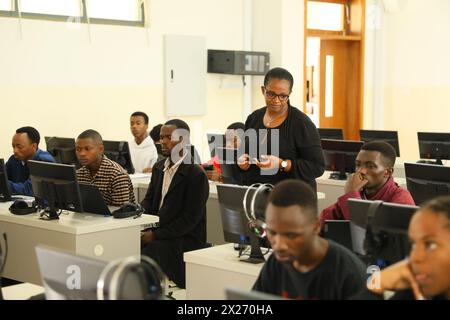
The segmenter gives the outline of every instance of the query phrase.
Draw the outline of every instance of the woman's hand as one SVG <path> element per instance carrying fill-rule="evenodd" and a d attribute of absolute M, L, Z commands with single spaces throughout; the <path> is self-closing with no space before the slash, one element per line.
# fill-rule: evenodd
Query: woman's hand
<path fill-rule="evenodd" d="M 409 260 L 404 260 L 382 270 L 379 274 L 373 275 L 371 279 L 368 282 L 368 289 L 376 293 L 380 294 L 387 290 L 393 290 L 391 291 L 406 289 L 410 288 L 413 292 L 415 296 L 416 300 L 425 300 L 423 295 L 412 271 L 411 266 Z M 378 277 L 380 282 L 374 281 L 373 277 Z"/>
<path fill-rule="evenodd" d="M 250 159 L 248 154 L 242 154 L 238 159 L 237 163 L 240 169 L 247 171 L 249 169 L 250 165 Z"/>
<path fill-rule="evenodd" d="M 258 167 L 264 170 L 268 170 L 279 169 L 282 161 L 281 159 L 273 155 L 261 155 L 260 159 L 262 160 L 260 161 L 259 162 L 256 158 L 255 160 Z"/>

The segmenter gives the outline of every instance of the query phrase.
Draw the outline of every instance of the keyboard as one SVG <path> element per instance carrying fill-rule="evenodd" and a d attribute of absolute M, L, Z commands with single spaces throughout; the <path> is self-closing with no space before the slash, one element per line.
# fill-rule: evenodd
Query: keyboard
<path fill-rule="evenodd" d="M 145 224 L 141 225 L 141 231 L 149 229 L 154 229 L 159 228 L 159 222 L 157 222 L 153 223 Z"/>

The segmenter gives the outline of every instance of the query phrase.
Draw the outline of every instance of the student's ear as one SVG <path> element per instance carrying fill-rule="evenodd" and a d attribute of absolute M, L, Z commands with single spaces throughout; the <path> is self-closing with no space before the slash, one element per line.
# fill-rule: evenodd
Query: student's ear
<path fill-rule="evenodd" d="M 265 87 L 263 86 L 261 86 L 261 91 L 264 96 L 265 93 Z"/>
<path fill-rule="evenodd" d="M 32 146 L 35 152 L 37 152 L 38 148 L 38 144 L 36 143 L 32 143 Z"/>
<path fill-rule="evenodd" d="M 393 175 L 394 169 L 392 166 L 391 168 L 387 168 L 385 169 L 386 171 L 386 176 L 387 176 L 389 177 Z"/>
<path fill-rule="evenodd" d="M 321 231 L 321 224 L 319 219 L 317 218 L 314 224 L 314 234 L 315 234 L 319 235 Z"/>
<path fill-rule="evenodd" d="M 99 150 L 102 155 L 104 152 L 104 145 L 102 144 L 99 145 Z"/>

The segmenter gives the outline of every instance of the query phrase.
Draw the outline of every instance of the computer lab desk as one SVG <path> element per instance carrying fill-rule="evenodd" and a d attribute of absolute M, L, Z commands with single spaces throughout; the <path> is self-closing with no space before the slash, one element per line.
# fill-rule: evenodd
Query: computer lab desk
<path fill-rule="evenodd" d="M 210 181 L 209 188 L 209 195 L 206 206 L 207 206 L 207 242 L 216 245 L 225 244 L 222 226 L 220 206 L 218 201 L 217 186 L 218 183 Z M 137 189 L 137 198 L 140 203 L 144 199 L 149 185 L 150 179 L 149 177 L 146 178 L 142 176 L 138 175 L 139 176 L 132 176 L 132 182 L 135 189 Z M 317 193 L 319 204 L 319 210 L 325 209 L 325 194 L 320 192 Z"/>
<path fill-rule="evenodd" d="M 40 244 L 69 251 L 77 254 L 108 261 L 140 254 L 140 232 L 142 224 L 154 223 L 159 220 L 157 216 L 144 215 L 139 218 L 116 219 L 109 217 L 84 213 L 63 212 L 58 220 L 47 221 L 39 219 L 39 214 L 21 215 L 11 214 L 8 209 L 12 202 L 0 203 L 0 234 L 6 232 L 8 245 L 8 255 L 3 275 L 4 277 L 24 282 L 41 285 L 40 273 L 36 258 L 35 247 Z"/>
<path fill-rule="evenodd" d="M 323 200 L 321 204 L 319 201 L 319 211 L 320 211 L 329 206 L 337 202 L 337 199 L 345 193 L 345 188 L 346 180 L 335 180 L 329 178 L 331 171 L 325 171 L 325 173 L 320 177 L 316 179 L 317 187 L 318 192 L 322 192 L 326 194 L 326 199 Z M 406 179 L 402 178 L 394 177 L 394 181 L 401 187 L 406 188 Z"/>
<path fill-rule="evenodd" d="M 253 264 L 240 261 L 238 255 L 238 251 L 234 250 L 233 244 L 225 244 L 204 249 L 192 251 L 184 253 L 184 259 L 186 266 L 186 300 L 216 300 L 225 299 L 225 287 L 232 287 L 246 290 L 250 290 L 257 278 L 263 266 L 263 263 Z M 268 249 L 262 248 L 263 253 Z M 269 256 L 270 252 L 265 258 Z"/>

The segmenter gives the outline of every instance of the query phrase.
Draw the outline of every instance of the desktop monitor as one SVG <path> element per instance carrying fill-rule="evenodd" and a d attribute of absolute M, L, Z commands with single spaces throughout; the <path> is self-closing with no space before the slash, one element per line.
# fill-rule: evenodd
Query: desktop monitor
<path fill-rule="evenodd" d="M 326 170 L 335 171 L 330 175 L 330 179 L 341 180 L 347 180 L 347 173 L 353 173 L 355 170 L 355 161 L 358 154 L 364 142 L 360 141 L 336 140 L 326 139 L 321 139 L 321 142 L 325 160 Z"/>
<path fill-rule="evenodd" d="M 73 164 L 79 167 L 79 163 L 76 154 L 76 148 L 75 139 L 71 138 L 49 137 L 45 137 L 47 147 L 47 151 L 55 158 L 56 162 L 63 164 L 69 164 L 69 165 Z"/>
<path fill-rule="evenodd" d="M 129 145 L 127 141 L 109 141 L 103 140 L 104 150 L 104 154 L 110 159 L 116 162 L 122 166 L 129 174 L 134 174 L 135 170 L 132 162 L 130 152 Z"/>
<path fill-rule="evenodd" d="M 6 170 L 4 159 L 0 159 L 0 202 L 4 202 L 11 201 L 12 199 L 12 195 L 7 175 Z"/>
<path fill-rule="evenodd" d="M 107 262 L 85 257 L 77 256 L 64 251 L 49 248 L 42 246 L 37 246 L 35 250 L 43 284 L 47 300 L 97 300 L 97 283 L 103 270 L 105 269 Z"/>
<path fill-rule="evenodd" d="M 413 215 L 420 207 L 414 206 L 377 201 L 373 201 L 357 199 L 349 199 L 348 202 L 353 251 L 368 258 L 370 263 L 374 263 L 381 259 L 388 265 L 402 260 L 409 255 L 410 247 L 408 236 L 408 231 L 409 223 Z M 369 223 L 371 228 L 371 234 L 375 236 L 376 242 L 368 241 L 374 237 L 367 238 L 369 233 L 367 232 Z"/>
<path fill-rule="evenodd" d="M 250 257 L 243 261 L 253 263 L 260 263 L 264 262 L 264 257 L 261 250 L 261 246 L 269 249 L 270 245 L 267 238 L 259 238 L 250 230 L 247 218 L 244 212 L 243 203 L 244 195 L 249 187 L 223 184 L 217 184 L 218 197 L 221 213 L 222 223 L 225 242 L 234 243 L 242 245 L 251 245 L 251 250 Z M 255 211 L 256 217 L 263 220 L 265 215 L 265 211 L 268 194 L 260 193 L 257 198 Z M 250 206 L 251 200 L 256 188 L 253 188 L 249 191 L 247 205 Z"/>
<path fill-rule="evenodd" d="M 44 208 L 49 216 L 43 219 L 51 220 L 58 219 L 60 210 L 67 210 L 79 212 L 83 212 L 83 208 L 80 190 L 77 179 L 75 165 L 67 165 L 29 160 L 27 164 L 30 171 L 30 175 L 33 191 L 37 205 Z"/>
<path fill-rule="evenodd" d="M 397 158 L 398 157 L 400 157 L 399 143 L 398 136 L 398 132 L 396 131 L 373 130 L 365 130 L 361 129 L 360 132 L 360 139 L 366 143 L 366 142 L 377 141 L 384 141 L 388 143 L 395 149 Z"/>
<path fill-rule="evenodd" d="M 411 194 L 416 204 L 419 205 L 426 201 L 441 195 L 450 195 L 450 167 L 437 165 L 428 164 L 404 163 L 407 188 Z"/>
<path fill-rule="evenodd" d="M 317 128 L 318 132 L 321 139 L 327 139 L 340 140 L 344 140 L 343 135 L 343 130 L 340 128 Z"/>
<path fill-rule="evenodd" d="M 435 163 L 431 162 L 433 164 L 437 164 L 442 165 L 442 160 L 450 160 L 450 133 L 436 133 L 422 132 L 418 132 L 418 138 L 420 157 L 422 159 L 434 159 L 437 161 Z"/>
<path fill-rule="evenodd" d="M 242 178 L 242 174 L 237 164 L 239 149 L 232 148 L 216 147 L 215 153 L 218 157 L 221 170 L 221 175 L 223 183 L 230 184 L 235 184 L 242 185 L 243 183 Z"/>
<path fill-rule="evenodd" d="M 207 139 L 211 157 L 214 157 L 216 154 L 216 148 L 219 147 L 224 147 L 225 145 L 225 135 L 221 134 L 215 134 L 207 133 Z"/>

